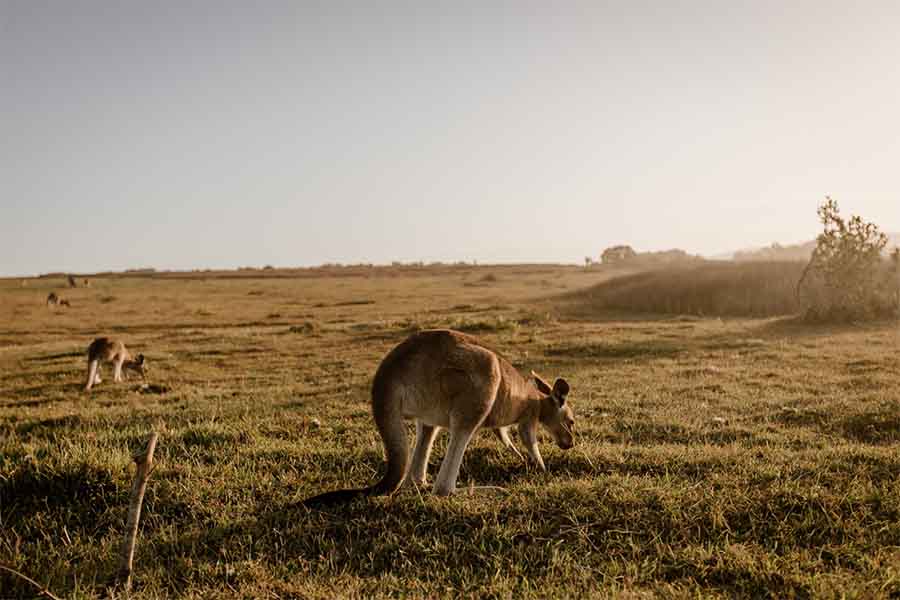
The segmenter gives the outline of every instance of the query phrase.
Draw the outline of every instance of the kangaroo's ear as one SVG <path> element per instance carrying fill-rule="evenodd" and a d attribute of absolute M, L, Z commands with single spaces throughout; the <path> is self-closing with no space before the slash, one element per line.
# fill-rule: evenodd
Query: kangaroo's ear
<path fill-rule="evenodd" d="M 548 395 L 552 395 L 552 390 L 547 382 L 542 379 L 539 375 L 532 370 L 531 375 L 533 378 L 537 388 L 541 393 Z"/>
<path fill-rule="evenodd" d="M 555 381 L 552 392 L 561 407 L 565 404 L 566 398 L 570 390 L 569 384 L 563 378 L 559 378 Z"/>

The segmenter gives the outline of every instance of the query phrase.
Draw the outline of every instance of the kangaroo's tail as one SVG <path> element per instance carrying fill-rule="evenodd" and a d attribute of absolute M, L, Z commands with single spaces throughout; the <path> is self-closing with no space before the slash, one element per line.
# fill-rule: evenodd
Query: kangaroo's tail
<path fill-rule="evenodd" d="M 315 508 L 344 503 L 363 496 L 391 495 L 399 488 L 406 474 L 408 463 L 408 447 L 407 434 L 402 412 L 402 398 L 395 387 L 390 384 L 390 378 L 388 374 L 391 370 L 392 362 L 389 355 L 378 369 L 373 382 L 372 395 L 373 416 L 385 448 L 387 459 L 386 471 L 380 480 L 373 485 L 365 488 L 340 490 L 323 493 L 307 499 L 303 502 L 304 506 Z"/>

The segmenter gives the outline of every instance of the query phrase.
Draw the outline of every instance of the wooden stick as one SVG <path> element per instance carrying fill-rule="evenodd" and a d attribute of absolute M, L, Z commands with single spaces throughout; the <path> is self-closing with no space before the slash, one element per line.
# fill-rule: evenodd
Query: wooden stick
<path fill-rule="evenodd" d="M 54 600 L 62 600 L 50 591 L 50 590 L 34 580 L 18 571 L 10 567 L 0 564 L 0 569 L 4 570 L 28 582 L 36 587 L 41 595 L 45 596 Z"/>
<path fill-rule="evenodd" d="M 157 432 L 152 432 L 148 440 L 145 451 L 133 456 L 137 467 L 132 490 L 126 526 L 126 531 L 121 553 L 121 559 L 118 577 L 119 581 L 124 583 L 126 591 L 130 589 L 133 566 L 133 561 L 141 509 L 147 483 L 153 467 L 153 458 L 158 436 Z"/>

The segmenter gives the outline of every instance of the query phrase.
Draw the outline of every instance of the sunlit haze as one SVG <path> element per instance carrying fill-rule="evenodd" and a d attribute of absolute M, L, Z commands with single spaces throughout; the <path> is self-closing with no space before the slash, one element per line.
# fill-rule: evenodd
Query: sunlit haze
<path fill-rule="evenodd" d="M 748 247 L 809 240 L 817 233 L 816 205 L 829 193 L 846 213 L 858 213 L 889 231 L 900 231 L 900 70 L 900 4 L 893 2 L 543 2 L 473 3 L 127 2 L 0 0 L 0 276 L 136 268 L 180 269 L 402 261 L 579 262 L 613 244 L 627 243 L 639 250 L 683 249 L 708 256 Z"/>

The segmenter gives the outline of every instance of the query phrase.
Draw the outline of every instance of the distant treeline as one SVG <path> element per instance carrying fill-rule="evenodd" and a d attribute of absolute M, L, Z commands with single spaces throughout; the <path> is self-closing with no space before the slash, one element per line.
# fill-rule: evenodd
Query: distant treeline
<path fill-rule="evenodd" d="M 313 267 L 275 267 L 268 265 L 261 267 L 239 267 L 235 269 L 206 269 L 176 270 L 134 269 L 118 272 L 104 272 L 76 275 L 93 279 L 140 278 L 165 279 L 274 279 L 334 277 L 349 278 L 365 278 L 450 275 L 462 277 L 479 276 L 485 273 L 495 273 L 524 274 L 545 273 L 549 276 L 564 270 L 582 272 L 582 268 L 573 264 L 531 263 L 504 264 L 467 262 L 460 261 L 455 263 L 445 262 L 395 262 L 389 265 L 366 263 L 347 264 L 331 263 Z M 59 272 L 39 275 L 42 279 L 66 279 L 68 274 Z"/>
<path fill-rule="evenodd" d="M 697 255 L 692 255 L 681 249 L 672 249 L 663 251 L 647 252 L 636 252 L 630 245 L 618 245 L 605 248 L 601 254 L 599 263 L 605 265 L 624 265 L 641 266 L 664 265 L 676 263 L 696 262 L 704 259 Z M 595 263 L 592 258 L 586 256 L 586 264 L 590 265 Z"/>
<path fill-rule="evenodd" d="M 816 239 L 804 243 L 784 245 L 777 243 L 761 248 L 734 252 L 733 260 L 738 261 L 800 261 L 805 262 L 809 261 L 817 244 Z M 887 234 L 888 241 L 885 247 L 887 252 L 900 245 L 900 234 Z"/>
<path fill-rule="evenodd" d="M 785 245 L 774 243 L 770 246 L 756 249 L 739 251 L 735 252 L 733 259 L 740 262 L 745 261 L 796 261 L 805 262 L 809 261 L 816 244 L 815 240 L 799 244 Z"/>

